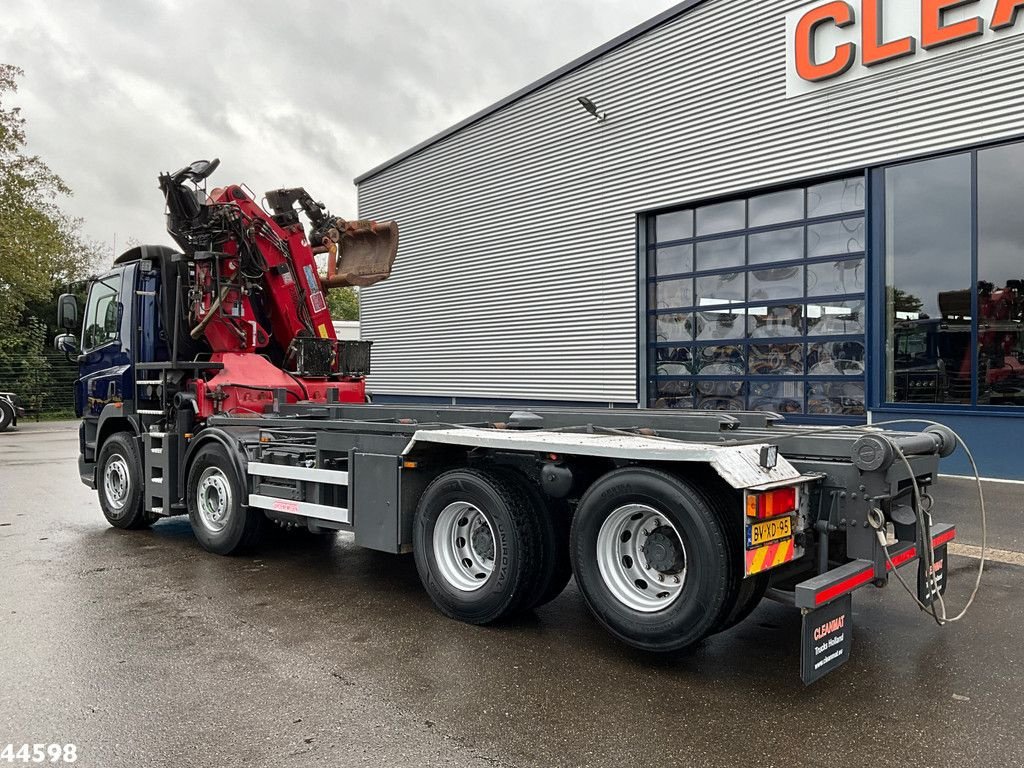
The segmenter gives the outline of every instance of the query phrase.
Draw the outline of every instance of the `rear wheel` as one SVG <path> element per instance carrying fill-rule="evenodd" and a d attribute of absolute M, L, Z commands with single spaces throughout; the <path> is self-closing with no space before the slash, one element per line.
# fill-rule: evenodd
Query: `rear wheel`
<path fill-rule="evenodd" d="M 448 616 L 474 624 L 492 623 L 523 608 L 531 596 L 537 579 L 540 532 L 530 498 L 519 485 L 501 474 L 463 468 L 443 473 L 427 487 L 417 507 L 414 524 L 414 552 L 417 569 L 423 584 L 436 606 Z"/>
<path fill-rule="evenodd" d="M 218 443 L 210 443 L 198 451 L 189 469 L 186 500 L 191 527 L 197 539 L 204 548 L 217 554 L 232 554 L 249 548 L 258 543 L 267 521 L 266 516 L 259 510 L 242 506 L 243 487 L 226 449 Z"/>
<path fill-rule="evenodd" d="M 704 493 L 684 480 L 651 468 L 625 468 L 608 473 L 591 486 L 578 505 L 572 527 L 570 548 L 576 582 L 595 617 L 616 637 L 635 648 L 653 651 L 676 651 L 694 644 L 711 632 L 733 610 L 739 585 L 726 527 Z"/>
<path fill-rule="evenodd" d="M 111 434 L 102 445 L 97 462 L 97 489 L 101 508 L 106 519 L 112 526 L 122 529 L 139 529 L 148 527 L 155 519 L 144 511 L 144 476 L 136 438 L 128 431 Z"/>
<path fill-rule="evenodd" d="M 727 617 L 718 631 L 725 631 L 737 625 L 749 617 L 761 602 L 767 591 L 770 579 L 770 574 L 760 574 L 744 579 L 740 588 L 736 603 L 733 609 Z"/>
<path fill-rule="evenodd" d="M 533 593 L 524 603 L 524 609 L 541 607 L 557 597 L 565 588 L 572 576 L 572 568 L 569 553 L 569 535 L 571 523 L 571 514 L 568 502 L 563 499 L 555 499 L 548 496 L 534 483 L 518 472 L 507 471 L 505 477 L 522 488 L 532 502 L 540 536 L 537 578 L 533 588 Z"/>

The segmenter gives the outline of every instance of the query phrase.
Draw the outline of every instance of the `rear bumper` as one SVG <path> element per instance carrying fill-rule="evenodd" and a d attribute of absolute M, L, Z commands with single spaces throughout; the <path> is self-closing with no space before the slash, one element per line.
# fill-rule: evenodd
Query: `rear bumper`
<path fill-rule="evenodd" d="M 906 542 L 898 542 L 888 547 L 892 566 L 885 559 L 878 565 L 868 560 L 855 560 L 798 584 L 795 588 L 795 604 L 797 608 L 812 609 L 819 608 L 877 579 L 886 580 L 893 565 L 898 568 L 920 559 L 917 544 Z M 955 525 L 935 524 L 932 530 L 933 549 L 937 549 L 947 544 L 956 537 Z"/>

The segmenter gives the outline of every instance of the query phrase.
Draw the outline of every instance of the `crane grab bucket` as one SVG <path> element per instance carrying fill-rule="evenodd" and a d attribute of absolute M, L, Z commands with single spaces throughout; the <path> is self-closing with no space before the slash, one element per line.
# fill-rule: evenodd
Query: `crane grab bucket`
<path fill-rule="evenodd" d="M 325 289 L 349 286 L 370 286 L 389 277 L 397 253 L 399 236 L 397 222 L 391 221 L 380 222 L 367 220 L 344 221 L 339 219 L 337 223 L 338 241 L 328 246 L 327 276 L 320 281 Z"/>

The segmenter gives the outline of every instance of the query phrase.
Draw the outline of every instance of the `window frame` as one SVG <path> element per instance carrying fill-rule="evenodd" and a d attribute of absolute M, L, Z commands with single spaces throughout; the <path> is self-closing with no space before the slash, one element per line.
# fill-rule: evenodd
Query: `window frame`
<path fill-rule="evenodd" d="M 969 155 L 971 171 L 970 189 L 971 255 L 971 320 L 970 343 L 973 354 L 977 356 L 979 349 L 979 303 L 978 299 L 979 257 L 979 190 L 978 157 L 981 152 L 1003 146 L 1024 143 L 1024 137 L 1018 135 L 1007 139 L 945 150 L 873 167 L 868 170 L 869 181 L 866 190 L 869 203 L 867 216 L 869 232 L 868 236 L 870 253 L 869 266 L 871 283 L 878 288 L 872 291 L 868 320 L 869 334 L 868 355 L 869 410 L 903 412 L 908 414 L 1017 416 L 1024 417 L 1024 406 L 982 404 L 978 402 L 980 372 L 976 363 L 973 367 L 970 403 L 943 403 L 897 402 L 888 399 L 889 354 L 888 339 L 886 252 L 886 170 L 958 155 Z"/>
<path fill-rule="evenodd" d="M 83 354 L 99 349 L 119 341 L 121 336 L 120 321 L 123 313 L 121 297 L 121 290 L 123 283 L 123 272 L 114 271 L 94 280 L 90 287 L 83 313 L 82 332 L 80 348 Z M 86 337 L 89 326 L 89 315 L 98 286 L 103 286 L 109 289 L 113 289 L 113 300 L 118 308 L 116 326 L 113 336 L 93 346 L 86 346 Z"/>
<path fill-rule="evenodd" d="M 792 384 L 802 386 L 802 412 L 791 415 L 796 420 L 863 423 L 867 417 L 871 387 L 868 362 L 870 356 L 869 325 L 871 298 L 871 242 L 869 177 L 866 171 L 856 171 L 752 190 L 746 193 L 647 211 L 638 216 L 638 320 L 639 330 L 638 401 L 644 408 L 653 405 L 658 382 L 690 382 L 690 407 L 695 409 L 697 384 L 726 384 L 740 381 L 745 404 L 749 407 L 751 386 Z M 698 340 L 693 333 L 690 339 L 658 342 L 651 330 L 658 316 L 691 314 L 701 311 L 695 290 L 697 278 L 742 272 L 745 283 L 743 300 L 724 303 L 716 308 L 737 310 L 746 316 L 750 309 L 794 305 L 801 307 L 800 335 L 762 338 L 747 335 L 749 330 L 737 339 Z M 658 375 L 657 349 L 688 349 L 691 365 L 703 349 L 718 346 L 738 346 L 744 351 L 743 375 Z M 697 268 L 697 243 L 744 237 L 743 265 L 658 274 L 655 267 L 658 250 L 687 245 L 693 250 L 692 263 Z M 858 334 L 809 334 L 807 306 L 831 301 L 859 301 L 863 308 L 860 321 L 863 330 Z M 808 237 L 812 226 L 860 218 L 863 222 L 862 250 L 809 257 Z M 863 290 L 853 293 L 808 295 L 808 267 L 839 261 L 861 261 Z M 808 215 L 807 191 L 816 186 L 854 179 L 863 185 L 863 207 L 858 211 L 843 211 L 818 216 Z M 812 375 L 809 360 L 818 344 L 858 342 L 864 349 L 864 373 L 857 375 Z M 760 344 L 785 344 L 790 342 L 802 346 L 802 371 L 797 374 L 749 374 L 749 349 Z M 804 193 L 803 217 L 750 228 L 749 200 L 798 189 Z M 749 236 L 793 229 L 803 229 L 803 254 L 799 258 L 750 263 Z M 809 397 L 814 387 L 843 383 L 859 385 L 863 390 L 863 414 L 812 414 Z M 802 296 L 789 298 L 751 299 L 747 283 L 752 272 L 798 267 L 802 270 Z M 702 236 L 697 235 L 696 212 L 698 208 L 735 201 L 744 201 L 744 227 Z M 688 237 L 658 242 L 656 228 L 657 216 L 690 209 L 692 234 Z M 680 279 L 691 280 L 691 304 L 685 307 L 657 307 L 656 284 Z"/>

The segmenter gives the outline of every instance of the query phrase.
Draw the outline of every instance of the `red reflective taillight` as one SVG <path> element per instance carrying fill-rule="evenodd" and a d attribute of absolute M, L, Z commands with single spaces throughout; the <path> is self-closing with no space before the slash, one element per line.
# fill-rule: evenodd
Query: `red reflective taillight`
<path fill-rule="evenodd" d="M 797 510 L 797 487 L 785 487 L 761 493 L 749 493 L 747 497 L 746 515 L 750 517 L 767 518 L 789 513 Z"/>

